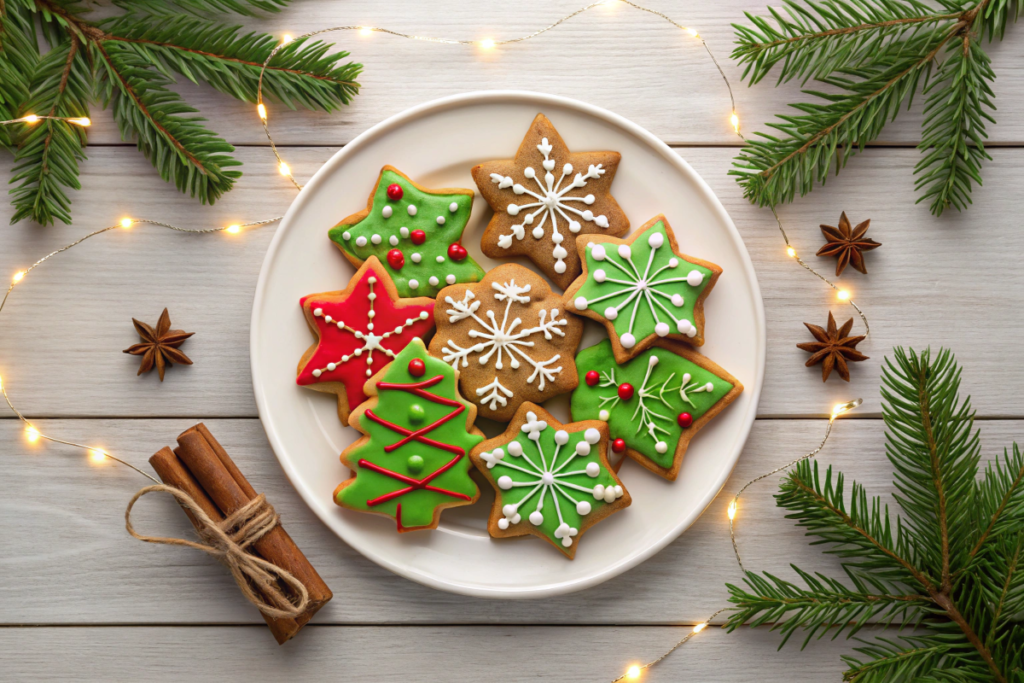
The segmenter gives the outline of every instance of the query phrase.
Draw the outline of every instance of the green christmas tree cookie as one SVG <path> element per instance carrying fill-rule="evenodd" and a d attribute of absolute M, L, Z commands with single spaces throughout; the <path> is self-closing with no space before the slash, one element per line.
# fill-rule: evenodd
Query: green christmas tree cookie
<path fill-rule="evenodd" d="M 682 343 L 664 339 L 655 341 L 653 347 L 622 365 L 616 365 L 610 341 L 606 340 L 579 353 L 576 358 L 580 381 L 571 398 L 571 412 L 574 420 L 600 420 L 608 423 L 614 453 L 624 452 L 644 467 L 670 480 L 676 479 L 689 443 L 693 436 L 742 392 L 742 384 L 720 367 Z"/>
<path fill-rule="evenodd" d="M 627 507 L 632 500 L 607 460 L 608 426 L 598 421 L 576 422 L 564 425 L 537 405 L 524 401 L 504 433 L 476 447 L 471 454 L 474 463 L 495 488 L 496 496 L 488 524 L 489 531 L 494 538 L 534 535 L 547 540 L 571 560 L 575 555 L 579 539 L 588 528 L 617 510 Z"/>
<path fill-rule="evenodd" d="M 474 191 L 458 188 L 433 190 L 420 186 L 392 166 L 384 166 L 365 210 L 347 217 L 329 231 L 329 237 L 357 269 L 370 255 L 378 257 L 391 276 L 401 297 L 434 296 L 444 287 L 458 283 L 478 282 L 484 275 L 483 269 L 470 257 L 460 241 L 471 212 Z"/>
<path fill-rule="evenodd" d="M 472 464 L 468 452 L 485 438 L 473 425 L 477 411 L 476 406 L 462 399 L 457 392 L 457 372 L 444 362 L 429 356 L 421 339 L 414 339 L 391 363 L 367 381 L 364 391 L 370 398 L 351 413 L 350 424 L 365 435 L 341 454 L 341 461 L 353 471 L 353 476 L 338 486 L 334 494 L 336 504 L 350 509 L 386 515 L 396 520 L 398 532 L 436 527 L 443 508 L 472 504 L 479 496 L 479 489 L 469 475 Z"/>

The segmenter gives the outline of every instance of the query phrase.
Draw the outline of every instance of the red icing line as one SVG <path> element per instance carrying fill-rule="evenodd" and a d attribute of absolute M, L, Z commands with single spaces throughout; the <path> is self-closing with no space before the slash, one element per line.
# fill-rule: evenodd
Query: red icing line
<path fill-rule="evenodd" d="M 415 432 L 394 424 L 378 416 L 371 409 L 366 410 L 365 415 L 372 420 L 396 432 L 405 436 L 405 438 L 384 448 L 385 453 L 389 453 L 412 440 L 431 445 L 437 448 L 460 455 L 464 454 L 464 449 L 457 446 L 442 443 L 422 435 L 432 431 L 464 411 L 464 406 L 460 405 L 457 409 L 444 416 L 432 424 L 415 431 Z"/>
<path fill-rule="evenodd" d="M 358 463 L 361 467 L 381 473 L 411 486 L 382 495 L 366 502 L 368 507 L 375 506 L 406 494 L 415 490 L 428 490 L 440 493 L 464 500 L 472 500 L 471 496 L 458 492 L 451 491 L 429 485 L 429 482 L 443 473 L 460 461 L 463 455 L 459 454 L 445 465 L 421 480 L 417 480 L 382 467 L 364 459 L 360 459 Z M 400 510 L 398 510 L 398 518 L 400 521 Z"/>

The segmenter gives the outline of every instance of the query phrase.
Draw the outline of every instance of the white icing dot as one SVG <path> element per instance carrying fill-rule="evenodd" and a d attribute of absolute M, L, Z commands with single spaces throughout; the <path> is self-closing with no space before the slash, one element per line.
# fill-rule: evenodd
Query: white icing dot
<path fill-rule="evenodd" d="M 417 207 L 413 204 L 411 204 L 407 206 L 407 211 L 410 216 L 415 216 L 417 213 Z"/>
<path fill-rule="evenodd" d="M 586 467 L 586 471 L 587 475 L 593 478 L 598 476 L 600 473 L 600 465 L 596 462 L 589 462 Z"/>
<path fill-rule="evenodd" d="M 674 269 L 674 268 L 678 267 L 679 263 L 678 259 L 677 259 L 673 257 L 669 261 L 669 267 Z"/>
<path fill-rule="evenodd" d="M 436 287 L 439 283 L 439 279 L 435 276 L 431 276 L 428 281 L 431 286 L 435 286 Z"/>
<path fill-rule="evenodd" d="M 330 315 L 326 315 L 328 316 L 325 316 L 325 322 L 329 324 L 331 323 L 333 319 L 332 318 Z"/>
<path fill-rule="evenodd" d="M 614 307 L 607 307 L 604 312 L 604 317 L 609 320 L 615 320 L 618 315 L 618 310 Z"/>
<path fill-rule="evenodd" d="M 586 310 L 588 303 L 586 298 L 581 296 L 576 298 L 574 302 L 575 308 L 578 310 Z"/>
<path fill-rule="evenodd" d="M 600 431 L 595 428 L 589 428 L 584 432 L 584 437 L 586 442 L 592 445 L 598 443 L 601 437 L 600 435 Z"/>
<path fill-rule="evenodd" d="M 345 241 L 347 241 L 351 239 L 351 234 L 349 231 L 345 231 L 342 236 Z"/>
<path fill-rule="evenodd" d="M 443 256 L 437 256 L 436 258 L 436 262 L 440 264 L 440 263 L 444 263 L 445 259 Z"/>
<path fill-rule="evenodd" d="M 610 414 L 608 410 L 604 409 L 602 409 L 599 413 L 599 419 L 603 421 L 608 421 Z"/>
<path fill-rule="evenodd" d="M 399 240 L 397 236 L 393 235 L 389 237 L 389 242 L 392 246 L 396 246 L 399 244 Z"/>
<path fill-rule="evenodd" d="M 679 333 L 687 334 L 691 326 L 690 322 L 685 319 L 681 319 L 677 324 L 677 329 Z"/>
<path fill-rule="evenodd" d="M 520 208 L 517 204 L 509 204 L 506 209 L 508 214 L 512 216 L 517 216 L 519 212 Z"/>
<path fill-rule="evenodd" d="M 618 255 L 622 258 L 626 260 L 631 259 L 631 248 L 627 245 L 622 244 L 618 248 Z"/>
<path fill-rule="evenodd" d="M 569 220 L 569 228 L 570 232 L 574 233 L 578 233 L 581 229 L 581 225 L 578 221 L 574 220 Z"/>
<path fill-rule="evenodd" d="M 560 445 L 564 445 L 568 442 L 569 438 L 569 434 L 564 430 L 558 430 L 555 434 L 554 439 L 556 444 Z"/>
<path fill-rule="evenodd" d="M 584 197 L 584 203 L 588 205 L 592 205 L 594 203 L 596 199 L 594 195 L 593 194 L 589 194 Z"/>
<path fill-rule="evenodd" d="M 597 244 L 593 246 L 591 253 L 594 259 L 598 261 L 603 261 L 606 257 L 606 252 L 603 245 Z"/>
<path fill-rule="evenodd" d="M 593 212 L 589 210 L 585 210 L 581 215 L 583 219 L 589 222 L 589 221 L 593 221 L 594 217 Z"/>
<path fill-rule="evenodd" d="M 418 289 L 419 285 L 419 281 L 415 279 L 411 279 L 408 284 L 411 289 Z"/>
<path fill-rule="evenodd" d="M 508 518 L 513 518 L 517 513 L 517 506 L 510 504 L 505 504 L 502 509 L 503 515 Z"/>
<path fill-rule="evenodd" d="M 672 295 L 671 300 L 672 304 L 677 307 L 681 307 L 685 304 L 685 300 L 679 293 Z"/>
<path fill-rule="evenodd" d="M 686 277 L 687 284 L 692 287 L 696 287 L 701 285 L 705 276 L 700 272 L 696 270 L 691 270 Z"/>
<path fill-rule="evenodd" d="M 328 371 L 333 371 L 335 370 L 337 366 L 336 364 L 332 362 L 333 363 L 328 363 L 327 368 Z"/>
<path fill-rule="evenodd" d="M 537 227 L 532 230 L 532 236 L 536 239 L 541 239 L 544 235 L 544 231 L 542 227 Z"/>
<path fill-rule="evenodd" d="M 382 210 L 382 216 L 385 218 L 389 218 L 393 215 L 393 210 L 391 206 L 385 206 Z"/>
<path fill-rule="evenodd" d="M 584 440 L 577 443 L 575 449 L 577 454 L 582 455 L 589 455 L 591 448 L 589 443 L 585 440 Z"/>
<path fill-rule="evenodd" d="M 512 488 L 513 482 L 510 476 L 504 475 L 499 478 L 497 482 L 499 487 L 504 490 L 508 490 Z"/>
<path fill-rule="evenodd" d="M 516 457 L 522 456 L 523 452 L 523 447 L 518 441 L 514 441 L 508 444 L 507 449 L 509 454 Z"/>
<path fill-rule="evenodd" d="M 610 486 L 605 489 L 604 494 L 604 501 L 608 503 L 613 502 L 616 498 L 616 487 Z"/>
<path fill-rule="evenodd" d="M 356 245 L 360 247 L 364 247 L 367 243 L 367 240 L 365 236 L 361 236 L 356 239 Z"/>
<path fill-rule="evenodd" d="M 535 170 L 531 167 L 526 167 L 523 173 L 526 178 L 530 179 L 534 178 L 536 174 Z"/>
<path fill-rule="evenodd" d="M 338 329 L 344 329 L 345 325 L 344 325 L 343 321 L 340 320 L 336 322 L 336 325 Z"/>
<path fill-rule="evenodd" d="M 616 485 L 615 488 L 616 498 L 621 497 L 624 493 L 623 489 L 621 485 Z"/>
<path fill-rule="evenodd" d="M 667 452 L 668 447 L 667 443 L 663 441 L 656 442 L 655 448 L 657 452 L 662 454 Z"/>
<path fill-rule="evenodd" d="M 560 274 L 566 272 L 566 264 L 560 260 L 555 263 L 554 268 L 555 272 Z"/>
<path fill-rule="evenodd" d="M 497 523 L 500 530 L 506 530 L 509 526 L 509 520 L 506 518 L 500 518 Z"/>
<path fill-rule="evenodd" d="M 449 211 L 453 213 L 455 213 L 458 209 L 458 205 L 456 202 L 452 202 L 449 206 Z"/>
<path fill-rule="evenodd" d="M 554 482 L 554 475 L 550 472 L 544 472 L 541 476 L 541 482 L 546 485 L 552 485 Z"/>
<path fill-rule="evenodd" d="M 577 503 L 576 509 L 578 514 L 582 515 L 586 515 L 590 513 L 592 509 L 591 504 L 586 501 L 581 501 Z"/>
<path fill-rule="evenodd" d="M 597 484 L 593 490 L 593 495 L 595 499 L 599 500 L 603 499 L 605 492 L 605 488 L 602 484 Z"/>
<path fill-rule="evenodd" d="M 377 278 L 372 276 L 369 278 L 368 279 L 368 283 L 372 285 L 377 283 Z"/>
<path fill-rule="evenodd" d="M 428 318 L 428 313 L 425 311 L 421 311 L 420 315 L 419 313 L 419 318 L 424 320 Z"/>
<path fill-rule="evenodd" d="M 371 377 L 373 373 L 372 374 L 372 370 L 368 368 L 366 371 L 366 375 L 367 377 Z"/>
<path fill-rule="evenodd" d="M 670 331 L 670 328 L 668 324 L 663 322 L 658 322 L 655 327 L 655 333 L 660 337 L 664 337 L 668 335 Z"/>
<path fill-rule="evenodd" d="M 404 227 L 401 227 L 399 231 L 402 238 L 408 238 L 410 233 L 408 228 L 403 226 Z"/>
<path fill-rule="evenodd" d="M 450 274 L 448 275 L 447 275 L 445 280 L 447 284 L 451 285 L 455 284 L 456 280 L 456 276 L 454 274 Z"/>
<path fill-rule="evenodd" d="M 422 259 L 422 255 L 420 253 L 416 252 L 411 254 L 411 260 L 415 263 L 420 263 Z"/>
<path fill-rule="evenodd" d="M 664 242 L 664 235 L 661 233 L 654 233 L 648 237 L 648 242 L 649 246 L 654 249 L 657 249 L 663 246 Z"/>
<path fill-rule="evenodd" d="M 708 382 L 705 386 L 705 391 L 709 391 L 707 392 L 713 391 L 714 387 L 712 383 Z"/>
<path fill-rule="evenodd" d="M 438 216 L 436 220 L 437 224 L 440 225 L 444 225 L 446 220 L 444 216 Z"/>
<path fill-rule="evenodd" d="M 552 235 L 551 239 L 554 244 L 558 245 L 563 242 L 564 238 L 560 233 L 556 233 Z"/>
<path fill-rule="evenodd" d="M 370 319 L 374 318 L 376 314 L 376 312 L 372 310 L 370 310 L 367 314 Z"/>
<path fill-rule="evenodd" d="M 652 368 L 659 364 L 659 359 L 656 355 L 651 355 L 648 362 L 650 368 Z"/>
<path fill-rule="evenodd" d="M 635 347 L 636 340 L 634 336 L 630 333 L 626 333 L 620 337 L 620 342 L 623 347 L 627 349 Z"/>
<path fill-rule="evenodd" d="M 567 257 L 568 253 L 565 248 L 560 246 L 556 246 L 553 250 L 552 254 L 554 258 L 559 259 L 563 259 Z"/>
<path fill-rule="evenodd" d="M 319 378 L 323 372 L 319 369 L 313 369 L 312 374 L 315 378 Z"/>
<path fill-rule="evenodd" d="M 529 515 L 529 521 L 536 526 L 538 526 L 542 524 L 544 520 L 542 513 L 536 510 Z"/>
<path fill-rule="evenodd" d="M 606 279 L 607 275 L 604 269 L 597 269 L 594 273 L 594 277 L 595 281 L 599 283 L 603 283 Z"/>
<path fill-rule="evenodd" d="M 367 297 L 369 301 L 375 301 L 377 297 L 377 295 L 376 294 L 371 292 Z"/>
<path fill-rule="evenodd" d="M 371 236 L 371 240 L 372 244 L 377 245 L 381 244 L 382 240 L 382 238 L 379 234 L 375 234 Z"/>
<path fill-rule="evenodd" d="M 314 309 L 313 313 L 315 317 L 319 317 L 323 315 L 323 309 L 318 307 L 318 308 Z"/>

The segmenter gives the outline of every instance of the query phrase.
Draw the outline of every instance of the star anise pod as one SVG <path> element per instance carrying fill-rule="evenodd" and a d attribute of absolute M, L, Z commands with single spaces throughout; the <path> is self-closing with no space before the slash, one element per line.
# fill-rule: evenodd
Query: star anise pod
<path fill-rule="evenodd" d="M 869 359 L 854 348 L 865 338 L 865 336 L 848 337 L 853 325 L 853 318 L 849 319 L 838 331 L 833 315 L 829 312 L 827 330 L 815 325 L 804 323 L 817 341 L 797 344 L 798 348 L 813 354 L 807 361 L 805 365 L 809 367 L 821 362 L 823 382 L 827 380 L 834 367 L 842 379 L 849 382 L 850 376 L 847 362 L 857 362 Z"/>
<path fill-rule="evenodd" d="M 124 350 L 124 354 L 143 355 L 137 376 L 149 371 L 155 366 L 162 382 L 164 378 L 165 367 L 175 363 L 189 365 L 194 364 L 178 347 L 195 333 L 187 333 L 182 330 L 172 330 L 168 311 L 165 307 L 160 317 L 155 330 L 147 324 L 133 318 L 133 323 L 142 341 Z"/>
<path fill-rule="evenodd" d="M 863 274 L 867 273 L 863 252 L 872 250 L 882 245 L 864 236 L 870 226 L 870 219 L 859 224 L 851 230 L 851 226 L 846 214 L 842 212 L 838 227 L 821 224 L 820 228 L 828 242 L 817 252 L 816 256 L 836 256 L 838 260 L 836 270 L 836 276 L 840 276 L 848 263 Z"/>

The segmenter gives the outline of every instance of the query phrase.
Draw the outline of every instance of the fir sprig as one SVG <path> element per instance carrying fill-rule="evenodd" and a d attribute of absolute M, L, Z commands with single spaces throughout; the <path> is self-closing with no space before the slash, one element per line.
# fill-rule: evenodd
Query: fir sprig
<path fill-rule="evenodd" d="M 847 657 L 844 680 L 871 683 L 886 681 L 1021 681 L 1024 673 L 1024 457 L 1017 445 L 987 466 L 984 478 L 978 479 L 980 444 L 969 399 L 960 400 L 960 369 L 949 351 L 917 353 L 898 349 L 884 367 L 882 392 L 887 456 L 894 469 L 895 498 L 903 513 L 891 523 L 889 510 L 854 483 L 847 504 L 843 476 L 828 467 L 823 477 L 816 462 L 802 461 L 784 481 L 776 502 L 811 536 L 841 558 L 850 584 L 795 569 L 805 586 L 801 587 L 770 575 L 745 574 L 746 587 L 728 586 L 736 608 L 729 621 L 729 628 L 770 623 L 783 634 L 783 645 L 797 630 L 807 633 L 804 643 L 827 634 L 853 636 L 870 621 L 900 627 L 899 637 L 863 641 L 857 656 Z"/>
<path fill-rule="evenodd" d="M 804 91 L 815 100 L 791 105 L 800 112 L 767 124 L 774 133 L 758 133 L 742 150 L 729 174 L 736 176 L 748 199 L 762 206 L 786 203 L 813 190 L 880 135 L 886 124 L 912 103 L 915 92 L 922 88 L 927 98 L 920 148 L 924 156 L 916 168 L 919 201 L 928 201 L 937 216 L 950 206 L 962 211 L 969 203 L 973 184 L 981 184 L 981 162 L 989 158 L 984 147 L 986 122 L 993 122 L 994 96 L 991 85 L 995 78 L 979 39 L 1003 39 L 1007 24 L 1024 11 L 1024 0 L 936 0 L 930 3 L 913 0 L 784 0 L 782 10 L 770 9 L 772 20 L 747 14 L 751 25 L 735 25 L 738 45 L 731 56 L 744 66 L 743 77 L 754 85 L 776 70 L 779 82 L 816 80 L 826 88 Z"/>
<path fill-rule="evenodd" d="M 114 3 L 127 13 L 100 21 L 88 21 L 87 8 L 72 0 L 0 0 L 0 118 L 11 119 L 30 114 L 75 117 L 87 116 L 90 100 L 110 108 L 124 140 L 133 140 L 166 181 L 206 204 L 216 201 L 241 175 L 231 145 L 205 125 L 198 112 L 170 88 L 178 77 L 205 84 L 239 100 L 255 103 L 261 66 L 279 42 L 271 35 L 254 32 L 242 33 L 239 27 L 210 18 L 211 13 L 230 13 L 252 16 L 259 12 L 280 10 L 289 0 L 118 0 Z M 0 127 L 0 146 L 16 149 L 12 194 L 16 210 L 12 223 L 29 217 L 39 223 L 72 222 L 67 188 L 78 189 L 78 161 L 84 158 L 85 134 L 81 128 L 59 120 L 43 120 L 37 123 Z M 264 99 L 329 112 L 349 103 L 357 92 L 361 65 L 344 62 L 348 52 L 331 52 L 332 44 L 300 39 L 281 48 L 269 63 L 263 78 Z M 48 49 L 42 50 L 35 37 L 38 30 Z"/>

